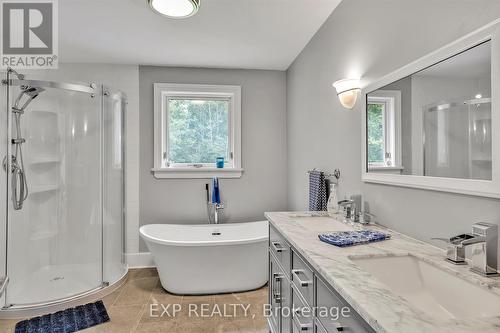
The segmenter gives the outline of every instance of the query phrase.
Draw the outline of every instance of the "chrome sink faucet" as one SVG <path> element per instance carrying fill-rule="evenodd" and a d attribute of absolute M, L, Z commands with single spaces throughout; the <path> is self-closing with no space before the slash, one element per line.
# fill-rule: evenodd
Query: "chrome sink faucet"
<path fill-rule="evenodd" d="M 498 225 L 484 222 L 479 222 L 472 225 L 472 233 L 459 235 L 448 239 L 442 238 L 431 238 L 444 241 L 448 244 L 447 249 L 447 260 L 454 264 L 463 265 L 467 264 L 465 260 L 465 248 L 471 245 L 472 251 L 472 266 L 471 271 L 484 276 L 495 276 L 499 275 L 498 270 Z"/>
<path fill-rule="evenodd" d="M 348 222 L 347 221 L 352 219 L 352 218 L 355 214 L 355 204 L 354 200 L 346 199 L 344 200 L 338 202 L 338 203 L 343 216 L 345 220 L 344 222 Z"/>
<path fill-rule="evenodd" d="M 460 244 L 465 240 L 471 239 L 475 237 L 470 234 L 463 234 L 448 238 L 430 238 L 434 240 L 439 240 L 447 243 L 447 247 L 446 252 L 447 255 L 446 260 L 456 265 L 466 265 L 465 256 L 465 248 Z"/>
<path fill-rule="evenodd" d="M 463 247 L 472 246 L 472 266 L 471 271 L 484 276 L 498 276 L 498 225 L 484 222 L 474 223 L 472 227 L 472 238 L 461 241 L 461 246 Z"/>

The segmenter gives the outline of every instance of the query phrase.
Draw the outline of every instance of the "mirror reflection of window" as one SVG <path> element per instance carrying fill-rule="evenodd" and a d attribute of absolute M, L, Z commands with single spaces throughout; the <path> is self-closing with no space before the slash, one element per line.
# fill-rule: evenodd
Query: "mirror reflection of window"
<path fill-rule="evenodd" d="M 374 101 L 369 101 L 368 106 L 368 134 L 369 132 L 368 141 L 368 164 L 374 166 L 384 166 L 385 164 L 385 116 L 385 103 L 378 103 Z"/>
<path fill-rule="evenodd" d="M 401 116 L 401 92 L 393 90 L 380 90 L 369 95 L 367 102 L 367 129 L 368 165 L 370 169 L 383 168 L 394 168 L 392 169 L 402 168 L 401 163 L 401 126 L 400 122 Z"/>

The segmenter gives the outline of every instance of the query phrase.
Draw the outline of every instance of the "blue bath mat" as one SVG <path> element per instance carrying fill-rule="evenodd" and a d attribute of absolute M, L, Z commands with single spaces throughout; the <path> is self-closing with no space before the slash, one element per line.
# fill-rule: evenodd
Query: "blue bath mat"
<path fill-rule="evenodd" d="M 109 321 L 110 319 L 102 301 L 97 301 L 97 302 L 71 308 L 51 314 L 46 315 L 22 321 L 17 323 L 15 329 L 15 333 L 70 333 L 85 329 Z"/>
<path fill-rule="evenodd" d="M 390 235 L 385 233 L 369 230 L 362 230 L 360 231 L 350 231 L 340 232 L 325 234 L 319 234 L 318 236 L 320 240 L 329 244 L 334 245 L 340 247 L 344 247 L 363 244 L 385 240 L 390 238 Z"/>

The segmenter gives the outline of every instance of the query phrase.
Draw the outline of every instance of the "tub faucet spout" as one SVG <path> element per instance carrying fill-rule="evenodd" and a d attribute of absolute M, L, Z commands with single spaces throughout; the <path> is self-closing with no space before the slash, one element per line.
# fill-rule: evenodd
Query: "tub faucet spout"
<path fill-rule="evenodd" d="M 221 220 L 222 210 L 224 210 L 224 206 L 220 201 L 220 197 L 218 193 L 216 195 L 210 195 L 209 184 L 206 184 L 205 188 L 206 190 L 207 208 L 209 223 L 219 224 Z M 217 189 L 213 188 L 212 192 L 216 191 L 218 192 L 218 183 L 217 185 Z"/>
<path fill-rule="evenodd" d="M 219 219 L 219 211 L 223 210 L 224 209 L 224 205 L 219 203 L 220 204 L 214 204 L 214 224 L 219 224 L 220 220 Z"/>

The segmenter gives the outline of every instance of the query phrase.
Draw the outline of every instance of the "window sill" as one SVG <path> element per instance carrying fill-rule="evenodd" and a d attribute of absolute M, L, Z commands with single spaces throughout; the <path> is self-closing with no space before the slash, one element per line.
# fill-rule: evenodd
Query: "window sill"
<path fill-rule="evenodd" d="M 152 172 L 155 178 L 160 179 L 183 179 L 181 178 L 190 179 L 209 179 L 213 177 L 224 178 L 241 178 L 244 169 L 238 168 L 192 168 L 155 168 L 151 169 Z"/>
<path fill-rule="evenodd" d="M 380 171 L 387 170 L 404 170 L 404 167 L 402 166 L 369 166 L 368 169 L 370 171 L 377 171 L 382 170 Z"/>

